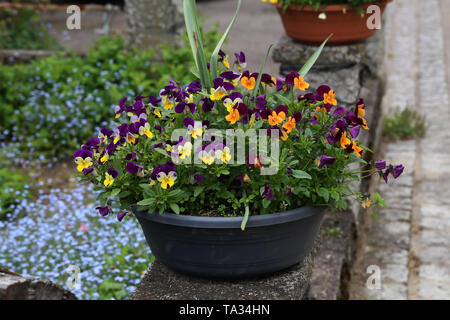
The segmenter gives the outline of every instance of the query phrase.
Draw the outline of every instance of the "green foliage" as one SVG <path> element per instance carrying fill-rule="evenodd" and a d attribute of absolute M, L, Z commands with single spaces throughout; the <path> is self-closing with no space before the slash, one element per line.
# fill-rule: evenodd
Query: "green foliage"
<path fill-rule="evenodd" d="M 15 171 L 2 168 L 4 169 L 0 169 L 0 220 L 5 219 L 7 214 L 12 212 L 17 204 L 23 200 L 32 196 L 31 192 L 27 183 L 28 177 Z"/>
<path fill-rule="evenodd" d="M 426 131 L 426 120 L 425 116 L 421 115 L 415 111 L 408 108 L 401 110 L 397 109 L 392 116 L 383 118 L 383 133 L 388 139 L 393 140 L 402 140 L 420 138 L 424 138 Z"/>
<path fill-rule="evenodd" d="M 113 279 L 107 278 L 103 280 L 103 281 L 98 287 L 97 289 L 99 294 L 99 299 L 102 300 L 109 300 L 113 299 L 120 300 L 125 298 L 128 294 L 126 290 L 125 289 L 125 284 L 123 283 L 115 282 Z"/>
<path fill-rule="evenodd" d="M 163 61 L 156 63 L 152 62 L 153 50 L 143 51 L 129 50 L 121 38 L 110 36 L 100 38 L 83 59 L 73 54 L 60 54 L 24 65 L 0 66 L 0 140 L 18 142 L 23 153 L 38 153 L 42 160 L 52 161 L 69 156 L 75 147 L 84 142 L 97 128 L 108 124 L 117 102 L 124 96 L 134 97 L 139 92 L 155 93 L 155 89 L 161 87 L 169 81 L 170 77 L 175 77 L 185 84 L 196 79 L 190 71 L 191 65 L 191 52 L 189 48 L 174 48 L 166 46 L 162 49 Z M 211 55 L 218 38 L 217 25 L 204 36 L 205 50 L 207 55 Z M 187 42 L 187 35 L 183 37 Z"/>
<path fill-rule="evenodd" d="M 342 234 L 342 231 L 340 227 L 338 227 L 332 228 L 330 227 L 322 231 L 322 235 L 329 237 L 337 238 L 341 238 Z"/>
<path fill-rule="evenodd" d="M 36 12 L 32 10 L 26 9 L 15 10 L 13 9 L 8 9 L 4 10 L 0 10 L 0 49 L 17 49 L 40 50 L 59 50 L 61 47 L 55 38 L 50 35 L 48 28 L 42 25 Z"/>

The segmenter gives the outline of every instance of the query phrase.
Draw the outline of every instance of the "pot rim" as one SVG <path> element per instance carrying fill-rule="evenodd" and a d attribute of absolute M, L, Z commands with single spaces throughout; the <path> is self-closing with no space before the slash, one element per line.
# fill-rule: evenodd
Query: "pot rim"
<path fill-rule="evenodd" d="M 189 227 L 211 229 L 240 229 L 243 217 L 211 217 L 197 216 L 179 215 L 171 213 L 165 213 L 161 214 L 155 213 L 149 213 L 138 211 L 134 205 L 131 209 L 134 214 L 139 218 L 163 224 L 184 227 Z M 269 214 L 250 216 L 246 224 L 246 228 L 257 227 L 287 223 L 298 220 L 304 219 L 322 212 L 328 207 L 308 206 L 298 208 L 287 211 Z"/>
<path fill-rule="evenodd" d="M 324 8 L 322 7 L 316 10 L 313 6 L 308 6 L 292 5 L 288 6 L 287 10 L 292 10 L 303 11 L 312 12 L 310 11 L 317 12 L 341 12 L 341 14 L 344 7 L 348 10 L 353 10 L 357 8 L 366 8 L 370 6 L 375 4 L 386 5 L 394 0 L 384 0 L 386 1 L 377 2 L 373 2 L 350 8 L 345 4 L 341 4 L 329 5 Z M 279 4 L 272 4 L 278 9 L 282 9 L 285 7 Z"/>

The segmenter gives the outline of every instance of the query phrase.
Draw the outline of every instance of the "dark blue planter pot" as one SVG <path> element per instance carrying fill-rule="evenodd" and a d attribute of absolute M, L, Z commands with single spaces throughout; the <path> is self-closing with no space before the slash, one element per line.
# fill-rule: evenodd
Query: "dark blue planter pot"
<path fill-rule="evenodd" d="M 240 229 L 242 217 L 205 217 L 168 214 L 150 214 L 133 210 L 142 228 L 150 248 L 157 259 L 169 267 L 181 272 L 204 277 L 227 278 L 241 278 L 269 274 L 289 267 L 301 261 L 312 249 L 326 208 L 321 207 L 303 207 L 294 210 L 266 215 L 250 216 L 245 231 Z"/>

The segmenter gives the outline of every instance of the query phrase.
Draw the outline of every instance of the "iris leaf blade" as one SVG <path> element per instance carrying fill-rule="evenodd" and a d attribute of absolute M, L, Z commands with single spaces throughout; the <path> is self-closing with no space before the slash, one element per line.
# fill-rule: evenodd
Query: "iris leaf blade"
<path fill-rule="evenodd" d="M 333 35 L 334 34 L 330 34 L 330 35 L 319 47 L 314 53 L 307 61 L 300 70 L 299 72 L 300 76 L 305 77 L 313 66 L 319 57 L 324 47 L 327 42 Z"/>
<path fill-rule="evenodd" d="M 213 79 L 217 78 L 218 77 L 217 68 L 218 58 L 219 52 L 227 38 L 237 18 L 241 6 L 242 0 L 239 0 L 235 14 L 227 29 L 218 43 L 211 57 L 210 66 L 211 64 L 211 75 Z"/>

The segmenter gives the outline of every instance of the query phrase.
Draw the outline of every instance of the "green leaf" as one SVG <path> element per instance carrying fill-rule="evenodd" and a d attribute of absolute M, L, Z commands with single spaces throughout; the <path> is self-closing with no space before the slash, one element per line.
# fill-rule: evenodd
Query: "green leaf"
<path fill-rule="evenodd" d="M 258 77 L 256 81 L 255 87 L 253 93 L 253 97 L 256 97 L 258 92 L 260 83 L 261 81 L 262 75 L 265 65 L 267 61 L 268 56 L 273 45 L 272 43 L 268 48 L 262 65 L 260 69 L 260 71 Z"/>
<path fill-rule="evenodd" d="M 241 230 L 244 231 L 249 217 L 249 207 L 247 203 L 245 206 L 245 212 L 241 225 Z"/>
<path fill-rule="evenodd" d="M 170 208 L 172 209 L 174 213 L 178 214 L 180 213 L 180 209 L 178 205 L 174 203 L 169 203 Z"/>
<path fill-rule="evenodd" d="M 150 205 L 154 202 L 154 199 L 150 198 L 149 198 L 142 200 L 137 203 L 137 205 L 141 206 L 145 206 Z"/>
<path fill-rule="evenodd" d="M 113 197 L 119 194 L 121 190 L 119 189 L 121 188 L 115 188 L 117 189 L 113 189 L 110 194 L 109 197 Z"/>
<path fill-rule="evenodd" d="M 196 197 L 200 194 L 202 193 L 205 188 L 204 186 L 197 186 L 196 188 L 195 186 L 194 193 L 194 197 Z"/>
<path fill-rule="evenodd" d="M 274 93 L 272 96 L 277 98 L 279 100 L 284 104 L 287 105 L 291 103 L 290 99 L 289 99 L 281 94 L 279 93 Z"/>
<path fill-rule="evenodd" d="M 309 180 L 313 178 L 309 175 L 309 174 L 304 171 L 300 170 L 293 170 L 293 176 L 298 179 L 309 179 Z"/>
<path fill-rule="evenodd" d="M 382 197 L 379 193 L 375 193 L 373 196 L 373 197 L 375 204 L 383 207 L 386 207 L 387 205 Z"/>
<path fill-rule="evenodd" d="M 199 77 L 202 83 L 203 87 L 209 90 L 211 86 L 211 81 L 207 67 L 203 47 L 202 36 L 200 30 L 196 7 L 195 0 L 184 0 L 183 5 L 185 21 L 186 28 L 190 44 L 193 54 L 195 63 L 199 72 Z"/>
<path fill-rule="evenodd" d="M 329 189 L 324 188 L 320 188 L 317 193 L 327 202 L 329 201 L 330 194 L 328 190 Z"/>
<path fill-rule="evenodd" d="M 217 45 L 211 57 L 210 63 L 211 69 L 211 75 L 213 79 L 217 78 L 218 77 L 217 68 L 218 58 L 219 52 L 227 38 L 237 18 L 238 14 L 240 10 L 242 0 L 239 0 L 237 8 L 234 16 L 228 27 L 220 40 Z"/>
<path fill-rule="evenodd" d="M 320 46 L 314 53 L 307 61 L 300 70 L 299 73 L 304 78 L 313 66 L 319 57 L 326 43 L 333 35 L 332 33 Z"/>
<path fill-rule="evenodd" d="M 152 151 L 155 151 L 161 154 L 166 157 L 170 157 L 170 155 L 168 155 L 166 151 L 159 148 L 156 148 Z"/>

